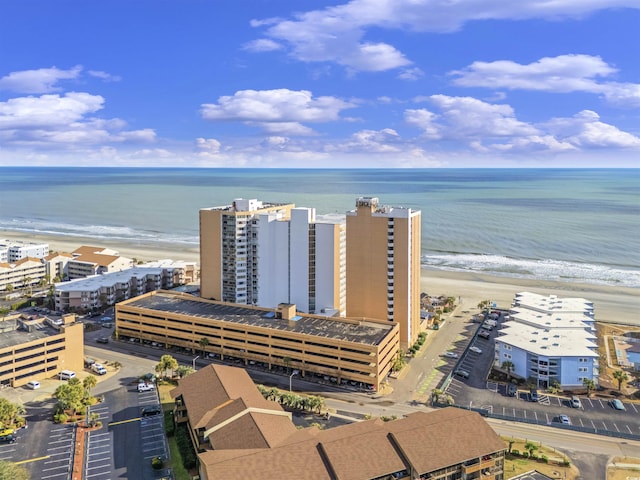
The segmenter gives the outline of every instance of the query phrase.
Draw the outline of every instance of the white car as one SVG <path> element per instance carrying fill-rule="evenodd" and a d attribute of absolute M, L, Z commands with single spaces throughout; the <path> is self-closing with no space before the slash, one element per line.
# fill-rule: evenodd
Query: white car
<path fill-rule="evenodd" d="M 146 383 L 142 382 L 144 383 L 139 383 L 137 388 L 138 392 L 147 392 L 152 391 L 155 389 L 155 385 L 151 383 Z"/>
<path fill-rule="evenodd" d="M 94 372 L 99 374 L 100 375 L 105 375 L 107 372 L 106 368 L 102 365 L 98 363 L 94 363 L 91 367 L 91 370 Z"/>
<path fill-rule="evenodd" d="M 31 381 L 29 381 L 26 385 L 26 387 L 33 390 L 41 388 L 40 387 L 40 382 L 33 380 Z"/>
<path fill-rule="evenodd" d="M 471 346 L 469 350 L 476 353 L 481 354 L 482 352 L 483 351 L 479 348 L 475 346 Z"/>
<path fill-rule="evenodd" d="M 454 352 L 448 351 L 444 353 L 445 358 L 446 357 L 453 358 L 458 358 L 458 354 Z"/>

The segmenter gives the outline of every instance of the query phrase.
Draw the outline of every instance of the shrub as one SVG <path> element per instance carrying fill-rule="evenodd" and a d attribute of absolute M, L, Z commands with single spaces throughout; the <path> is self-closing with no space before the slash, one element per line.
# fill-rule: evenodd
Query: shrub
<path fill-rule="evenodd" d="M 182 458 L 183 466 L 188 470 L 196 466 L 196 457 L 187 431 L 185 426 L 178 426 L 175 430 L 176 443 L 180 452 Z"/>
<path fill-rule="evenodd" d="M 521 454 L 522 457 L 525 458 L 529 458 L 529 453 L 525 451 L 524 450 Z"/>
<path fill-rule="evenodd" d="M 549 461 L 548 456 L 544 455 L 542 455 L 540 459 L 543 463 L 549 463 Z"/>
<path fill-rule="evenodd" d="M 166 411 L 164 414 L 164 418 L 166 435 L 169 437 L 173 436 L 175 433 L 175 423 L 173 413 L 172 411 Z"/>
<path fill-rule="evenodd" d="M 54 422 L 57 423 L 65 423 L 67 422 L 69 417 L 68 416 L 66 413 L 62 412 L 58 413 L 57 412 L 54 416 Z"/>
<path fill-rule="evenodd" d="M 153 457 L 151 461 L 151 465 L 154 470 L 158 470 L 163 468 L 164 463 L 162 459 L 158 456 L 154 457 Z"/>
<path fill-rule="evenodd" d="M 565 467 L 569 467 L 571 464 L 569 460 L 565 458 L 563 461 L 563 466 Z"/>
<path fill-rule="evenodd" d="M 510 452 L 515 456 L 519 456 L 520 454 L 519 450 L 515 449 L 514 449 Z"/>

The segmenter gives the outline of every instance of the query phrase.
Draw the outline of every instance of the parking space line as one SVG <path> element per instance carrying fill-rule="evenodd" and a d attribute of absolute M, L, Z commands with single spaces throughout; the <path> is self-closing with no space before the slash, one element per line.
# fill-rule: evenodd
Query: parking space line
<path fill-rule="evenodd" d="M 630 403 L 631 407 L 633 408 L 636 413 L 638 413 L 638 410 L 635 404 L 634 403 Z"/>

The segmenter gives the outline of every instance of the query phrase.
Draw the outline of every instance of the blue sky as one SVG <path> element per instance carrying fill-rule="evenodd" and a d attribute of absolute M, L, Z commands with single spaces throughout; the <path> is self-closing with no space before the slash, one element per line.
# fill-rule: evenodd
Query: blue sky
<path fill-rule="evenodd" d="M 5 0 L 0 2 L 0 165 L 170 166 L 175 167 L 640 167 L 640 0 L 353 0 L 349 1 L 237 0 L 106 0 Z"/>

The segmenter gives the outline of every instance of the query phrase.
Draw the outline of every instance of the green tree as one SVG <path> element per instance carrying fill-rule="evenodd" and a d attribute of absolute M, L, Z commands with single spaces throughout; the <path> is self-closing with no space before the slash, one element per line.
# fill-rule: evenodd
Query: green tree
<path fill-rule="evenodd" d="M 396 372 L 400 371 L 404 367 L 406 363 L 404 350 L 400 349 L 399 350 L 394 358 L 392 362 L 391 371 Z"/>
<path fill-rule="evenodd" d="M 529 452 L 529 456 L 532 456 L 535 451 L 538 450 L 539 446 L 534 443 L 535 442 L 529 441 L 525 443 L 524 448 Z"/>
<path fill-rule="evenodd" d="M 155 370 L 158 373 L 163 375 L 163 377 L 167 377 L 166 376 L 167 371 L 171 371 L 172 375 L 174 370 L 178 368 L 178 363 L 176 359 L 170 355 L 166 354 L 161 356 L 160 362 L 156 365 Z"/>
<path fill-rule="evenodd" d="M 58 413 L 69 410 L 74 414 L 83 408 L 89 396 L 82 383 L 78 378 L 73 378 L 58 387 L 54 393 L 54 396 L 58 401 L 56 409 L 57 409 Z"/>
<path fill-rule="evenodd" d="M 289 370 L 292 359 L 290 357 L 286 356 L 283 358 L 283 362 L 287 371 Z"/>
<path fill-rule="evenodd" d="M 18 403 L 13 403 L 8 400 L 4 398 L 0 398 L 0 423 L 2 426 L 2 428 L 9 428 L 14 426 L 17 422 L 26 412 L 24 406 Z"/>
<path fill-rule="evenodd" d="M 21 466 L 11 462 L 7 461 L 0 461 L 0 480 L 30 480 L 30 475 L 27 469 Z"/>
<path fill-rule="evenodd" d="M 208 338 L 206 337 L 202 337 L 198 342 L 201 348 L 202 353 L 203 357 L 205 354 L 205 350 L 206 348 L 209 344 L 210 343 Z"/>
<path fill-rule="evenodd" d="M 502 369 L 507 371 L 507 382 L 509 382 L 511 373 L 513 370 L 515 366 L 512 362 L 507 360 L 502 363 Z"/>
<path fill-rule="evenodd" d="M 586 388 L 587 392 L 587 396 L 589 396 L 592 390 L 594 390 L 596 386 L 595 381 L 591 379 L 585 378 L 583 380 L 583 386 Z"/>
<path fill-rule="evenodd" d="M 438 403 L 440 399 L 444 392 L 440 389 L 436 388 L 432 390 L 431 395 L 431 402 L 434 403 Z"/>
<path fill-rule="evenodd" d="M 88 375 L 88 376 L 84 378 L 82 382 L 84 390 L 85 389 L 87 393 L 88 394 L 89 394 L 91 389 L 95 387 L 97 384 L 97 378 L 93 375 Z"/>
<path fill-rule="evenodd" d="M 615 378 L 618 383 L 618 390 L 621 391 L 621 387 L 624 382 L 628 381 L 629 378 L 626 372 L 622 370 L 618 370 L 613 373 L 614 380 Z"/>
<path fill-rule="evenodd" d="M 176 368 L 176 374 L 177 374 L 179 378 L 183 378 L 192 373 L 194 373 L 194 369 L 190 366 L 185 365 L 181 365 Z"/>

